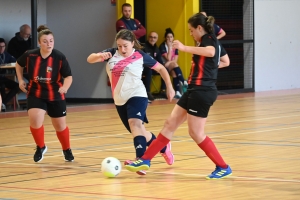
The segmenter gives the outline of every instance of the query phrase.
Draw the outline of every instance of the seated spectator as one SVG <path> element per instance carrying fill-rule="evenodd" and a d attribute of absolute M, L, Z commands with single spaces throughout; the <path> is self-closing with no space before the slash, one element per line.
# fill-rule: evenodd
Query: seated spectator
<path fill-rule="evenodd" d="M 15 63 L 16 61 L 16 59 L 11 55 L 7 52 L 5 51 L 6 45 L 5 40 L 2 38 L 0 38 L 0 65 L 6 64 L 9 63 Z M 0 69 L 0 74 L 1 72 L 1 70 L 5 70 L 4 69 Z"/>
<path fill-rule="evenodd" d="M 30 49 L 31 49 L 31 37 L 30 39 L 31 33 L 31 29 L 29 25 L 25 24 L 20 27 L 20 32 L 17 32 L 13 38 L 9 41 L 7 51 L 9 53 L 14 57 L 17 59 L 25 52 Z"/>
<path fill-rule="evenodd" d="M 19 90 L 19 86 L 16 82 L 5 77 L 6 71 L 5 69 L 0 69 L 0 93 L 2 97 L 3 102 L 1 102 L 1 109 L 4 113 L 6 110 L 6 104 L 17 94 Z M 5 52 L 5 40 L 2 38 L 0 38 L 0 65 L 9 63 L 16 62 L 16 59 L 12 56 L 9 53 Z M 9 91 L 7 94 L 6 92 L 6 88 L 10 90 Z"/>
<path fill-rule="evenodd" d="M 163 65 L 163 61 L 158 47 L 156 44 L 156 43 L 158 39 L 158 34 L 155 32 L 153 31 L 149 33 L 148 40 L 147 40 L 144 45 L 143 51 L 148 54 L 161 64 Z M 147 67 L 145 67 L 143 71 L 143 82 L 147 91 L 149 101 L 153 101 L 154 99 L 150 91 L 150 89 L 152 74 L 158 74 L 156 71 L 151 69 Z M 165 94 L 166 87 L 165 83 L 161 77 L 161 93 L 164 98 L 166 98 L 166 92 Z"/>
<path fill-rule="evenodd" d="M 165 35 L 165 40 L 159 47 L 161 53 L 163 58 L 164 64 L 164 65 L 168 70 L 173 78 L 173 83 L 175 92 L 175 98 L 179 98 L 181 97 L 183 92 L 185 92 L 188 86 L 187 81 L 184 80 L 182 72 L 178 64 L 177 65 L 178 55 L 178 49 L 173 49 L 172 47 L 172 43 L 174 40 L 174 34 L 171 28 L 167 28 L 164 37 Z M 182 87 L 182 93 L 180 92 L 180 83 Z"/>
<path fill-rule="evenodd" d="M 226 33 L 221 27 L 216 24 L 213 24 L 214 32 L 217 38 L 218 39 L 219 39 L 223 38 L 226 34 Z M 206 12 L 202 11 L 203 12 L 199 12 L 202 14 L 207 17 L 207 16 Z"/>

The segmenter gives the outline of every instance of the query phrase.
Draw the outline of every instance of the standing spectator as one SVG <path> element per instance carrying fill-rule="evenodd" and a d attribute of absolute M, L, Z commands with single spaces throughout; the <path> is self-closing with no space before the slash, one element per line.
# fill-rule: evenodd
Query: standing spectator
<path fill-rule="evenodd" d="M 30 49 L 31 49 L 31 29 L 29 25 L 25 24 L 20 27 L 20 31 L 15 34 L 15 37 L 14 37 L 9 41 L 7 50 L 11 55 L 17 59 L 25 52 Z"/>
<path fill-rule="evenodd" d="M 18 93 L 19 89 L 18 83 L 17 83 L 14 81 L 5 77 L 5 75 L 7 71 L 7 69 L 0 69 L 0 91 L 3 98 L 3 102 L 0 105 L 1 105 L 1 109 L 4 113 L 6 110 L 6 104 Z M 16 59 L 8 53 L 5 50 L 6 44 L 4 39 L 2 38 L 0 38 L 0 65 L 16 62 Z M 6 93 L 6 89 L 10 90 L 8 91 L 10 92 Z"/>
<path fill-rule="evenodd" d="M 178 58 L 178 49 L 174 49 L 172 46 L 172 42 L 174 41 L 174 34 L 171 28 L 167 28 L 164 35 L 165 39 L 165 40 L 159 47 L 161 53 L 163 57 L 165 67 L 167 68 L 173 78 L 173 82 L 174 88 L 176 92 L 175 94 L 175 98 L 180 98 L 185 91 L 186 93 L 187 85 L 188 87 L 187 81 L 185 81 L 181 70 L 177 62 Z M 182 87 L 182 93 L 180 91 L 180 83 Z"/>
<path fill-rule="evenodd" d="M 191 72 L 188 81 L 188 90 L 176 104 L 171 114 L 166 121 L 160 133 L 157 138 L 146 151 L 140 159 L 124 167 L 128 170 L 134 172 L 138 170 L 146 170 L 150 168 L 150 161 L 159 151 L 164 146 L 169 143 L 176 129 L 186 120 L 188 125 L 188 132 L 190 136 L 201 150 L 207 155 L 216 166 L 215 170 L 205 178 L 210 179 L 219 179 L 224 178 L 232 174 L 232 171 L 230 167 L 224 160 L 212 140 L 205 134 L 204 129 L 210 108 L 217 98 L 217 89 L 215 84 L 217 79 L 218 68 L 224 67 L 229 65 L 229 58 L 225 50 L 213 33 L 214 18 L 211 16 L 207 17 L 202 14 L 198 13 L 189 18 L 188 23 L 190 34 L 195 41 L 199 43 L 197 47 L 183 45 L 180 41 L 176 40 L 172 43 L 173 47 L 182 51 L 193 54 Z"/>
<path fill-rule="evenodd" d="M 213 25 L 214 30 L 214 34 L 215 34 L 217 39 L 219 39 L 223 38 L 226 34 L 226 33 L 221 27 L 216 24 Z M 206 12 L 202 11 L 203 12 L 199 12 L 202 14 L 207 17 L 207 16 Z"/>
<path fill-rule="evenodd" d="M 127 29 L 133 31 L 133 32 L 138 40 L 142 37 L 146 35 L 146 30 L 139 20 L 131 18 L 132 11 L 132 7 L 131 4 L 127 3 L 124 3 L 122 6 L 122 11 L 123 17 L 116 21 L 116 31 L 118 32 L 123 29 Z"/>
<path fill-rule="evenodd" d="M 152 142 L 156 139 L 155 135 L 145 129 L 144 123 L 148 123 L 146 112 L 148 101 L 146 91 L 141 79 L 142 72 L 144 67 L 148 67 L 154 69 L 162 76 L 166 83 L 169 100 L 171 101 L 174 95 L 174 91 L 167 71 L 164 66 L 159 63 L 141 50 L 141 47 L 132 31 L 125 29 L 117 33 L 116 38 L 117 48 L 112 48 L 106 49 L 99 53 L 93 53 L 88 56 L 87 60 L 89 63 L 93 63 L 107 61 L 106 70 L 111 82 L 111 89 L 115 105 L 120 118 L 126 128 L 133 135 L 133 141 L 137 159 L 143 156 L 147 146 L 150 146 Z M 169 143 L 160 149 L 161 154 L 164 158 L 168 165 L 172 165 L 174 161 L 174 157 L 171 151 L 171 143 Z M 144 171 L 137 170 L 138 175 L 146 175 Z M 126 164 L 130 164 L 132 162 L 126 162 Z"/>
<path fill-rule="evenodd" d="M 44 141 L 44 128 L 43 124 L 46 111 L 50 117 L 57 136 L 61 144 L 65 161 L 73 161 L 74 157 L 70 148 L 70 135 L 68 126 L 66 124 L 66 105 L 65 96 L 72 82 L 72 76 L 70 67 L 64 54 L 54 48 L 54 37 L 52 31 L 42 25 L 38 27 L 38 42 L 40 47 L 26 52 L 19 58 L 17 59 L 16 68 L 20 89 L 27 94 L 27 107 L 30 124 L 30 129 L 36 144 L 36 151 L 33 158 L 35 162 L 39 162 L 43 159 L 43 155 L 48 151 Z M 28 87 L 23 79 L 23 70 L 26 65 L 29 77 L 29 82 Z"/>

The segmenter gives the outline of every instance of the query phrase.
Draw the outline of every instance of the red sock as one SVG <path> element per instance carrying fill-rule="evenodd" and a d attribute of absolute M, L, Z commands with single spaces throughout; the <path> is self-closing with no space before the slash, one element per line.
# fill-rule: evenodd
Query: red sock
<path fill-rule="evenodd" d="M 223 168 L 227 168 L 227 165 L 224 161 L 222 157 L 218 151 L 212 140 L 207 136 L 206 137 L 200 144 L 197 145 L 205 152 L 205 153 L 215 164 L 215 165 L 220 167 Z"/>
<path fill-rule="evenodd" d="M 30 130 L 37 146 L 40 146 L 38 147 L 43 148 L 45 146 L 44 139 L 44 126 L 42 125 L 41 127 L 37 129 L 30 127 Z"/>
<path fill-rule="evenodd" d="M 143 156 L 142 155 L 142 159 L 149 160 L 150 160 L 163 148 L 170 142 L 170 140 L 160 133 L 158 136 L 151 144 L 147 149 Z"/>
<path fill-rule="evenodd" d="M 69 128 L 67 127 L 62 131 L 58 132 L 57 130 L 56 132 L 57 136 L 61 144 L 63 150 L 66 150 L 70 148 L 70 139 Z"/>

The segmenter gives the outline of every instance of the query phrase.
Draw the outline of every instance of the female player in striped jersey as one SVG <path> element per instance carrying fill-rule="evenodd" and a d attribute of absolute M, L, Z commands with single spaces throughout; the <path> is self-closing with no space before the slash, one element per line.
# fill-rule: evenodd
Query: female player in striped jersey
<path fill-rule="evenodd" d="M 167 95 L 169 100 L 171 101 L 175 93 L 168 73 L 164 66 L 159 63 L 149 55 L 143 52 L 133 32 L 124 28 L 116 34 L 116 43 L 118 48 L 110 48 L 98 53 L 92 53 L 87 59 L 88 63 L 93 63 L 107 61 L 106 70 L 110 79 L 113 98 L 119 115 L 124 125 L 127 129 L 132 134 L 136 153 L 136 158 L 142 157 L 146 149 L 156 137 L 154 134 L 146 130 L 144 126 L 144 122 L 148 123 L 146 112 L 148 101 L 147 93 L 144 85 L 141 79 L 144 66 L 151 68 L 157 71 L 165 81 L 167 88 Z M 173 154 L 171 152 L 171 146 L 169 142 L 159 150 L 169 166 L 173 164 L 174 160 Z M 139 170 L 136 172 L 140 175 L 145 175 L 145 172 Z"/>
<path fill-rule="evenodd" d="M 62 53 L 54 48 L 54 37 L 52 31 L 45 26 L 42 25 L 38 27 L 38 42 L 41 47 L 25 52 L 17 61 L 16 66 L 16 70 L 20 88 L 23 92 L 27 93 L 27 106 L 30 124 L 30 129 L 36 144 L 36 151 L 33 158 L 35 162 L 40 162 L 47 150 L 44 140 L 44 128 L 43 123 L 46 111 L 50 117 L 58 138 L 61 144 L 65 161 L 73 161 L 74 159 L 70 146 L 70 135 L 68 127 L 66 124 L 66 105 L 65 96 L 72 82 L 72 76 L 70 67 L 66 58 Z M 29 83 L 27 86 L 23 79 L 23 70 L 25 66 L 29 77 Z"/>
<path fill-rule="evenodd" d="M 199 13 L 192 16 L 188 21 L 188 25 L 190 32 L 190 34 L 199 45 L 195 47 L 183 45 L 179 40 L 173 42 L 173 47 L 182 51 L 193 54 L 191 70 L 188 80 L 188 89 L 178 101 L 157 138 L 147 150 L 144 155 L 138 160 L 125 167 L 130 171 L 145 170 L 149 169 L 151 160 L 158 152 L 160 148 L 169 143 L 176 129 L 187 119 L 188 125 L 188 130 L 191 137 L 196 143 L 214 163 L 216 165 L 216 169 L 211 174 L 206 177 L 208 179 L 219 179 L 231 175 L 232 172 L 230 167 L 225 162 L 221 156 L 213 142 L 204 132 L 204 128 L 210 107 L 212 106 L 217 97 L 217 89 L 215 83 L 216 83 L 218 68 L 224 67 L 229 65 L 229 58 L 226 52 L 219 42 L 213 32 L 214 18 L 211 16 L 207 17 L 200 13 Z"/>

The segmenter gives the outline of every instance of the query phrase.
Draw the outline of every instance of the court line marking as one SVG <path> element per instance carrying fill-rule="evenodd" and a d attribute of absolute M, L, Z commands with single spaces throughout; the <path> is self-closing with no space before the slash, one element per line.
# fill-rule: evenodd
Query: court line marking
<path fill-rule="evenodd" d="M 225 122 L 216 123 L 210 124 L 211 123 L 206 123 L 206 126 L 213 126 L 218 125 L 231 124 L 244 122 L 255 121 L 265 120 L 274 119 L 279 119 L 286 117 L 286 118 L 291 117 L 300 116 L 300 115 L 290 115 L 288 116 L 272 117 L 266 118 L 252 119 L 248 120 L 244 120 Z M 119 134 L 111 134 L 107 135 L 90 137 L 75 138 L 69 139 L 72 141 L 90 139 L 97 138 L 110 137 L 126 135 L 128 134 L 129 136 L 129 133 L 123 133 Z M 35 143 L 27 143 L 29 144 L 24 144 L 14 145 L 4 146 L 0 147 L 0 149 L 5 148 L 10 148 L 23 146 L 36 145 Z M 189 127 L 187 126 L 181 126 L 177 128 L 180 129 L 185 129 Z M 49 143 L 55 143 L 59 141 L 57 140 L 53 141 L 46 142 Z M 150 130 L 153 131 L 159 131 L 162 129 L 157 129 L 155 130 Z M 234 135 L 236 134 L 232 134 L 230 135 Z M 277 129 L 280 130 L 282 129 Z"/>
<path fill-rule="evenodd" d="M 273 178 L 254 177 L 236 176 L 232 176 L 232 175 L 225 179 L 228 180 L 237 179 L 257 181 L 266 181 L 283 182 L 300 183 L 300 180 L 287 179 Z M 156 174 L 175 175 L 199 177 L 205 177 L 208 175 L 200 174 L 180 173 L 176 172 L 162 172 L 152 171 L 150 170 L 146 172 Z M 58 168 L 77 169 L 88 169 L 92 170 L 92 172 L 100 171 L 100 167 L 98 168 L 74 166 L 59 166 L 55 165 L 43 164 L 44 167 L 47 166 L 45 167 L 49 166 Z M 31 163 L 33 164 L 27 163 L 2 163 L 5 164 L 21 165 L 38 166 L 37 164 Z M 133 173 L 126 170 L 122 170 L 122 172 L 126 172 Z M 213 180 L 212 180 L 210 181 L 215 181 Z M 1 187 L 1 182 L 0 185 Z"/>
<path fill-rule="evenodd" d="M 295 126 L 297 127 L 290 127 L 278 129 L 271 129 L 267 130 L 255 131 L 240 133 L 231 134 L 215 136 L 211 136 L 210 138 L 218 138 L 234 136 L 239 135 L 251 134 L 255 133 L 259 133 L 273 131 L 283 130 L 296 128 L 300 128 L 300 126 Z M 106 151 L 119 150 L 121 149 L 132 148 L 132 146 L 129 146 L 125 147 L 118 148 L 106 149 L 102 149 L 90 151 L 76 152 L 77 155 L 81 154 L 97 152 Z M 8 161 L 0 162 L 0 164 L 5 163 L 15 162 L 20 161 L 29 160 L 27 159 L 22 159 L 18 160 L 12 160 Z M 191 141 L 194 139 L 185 139 L 187 140 L 172 141 L 172 143 Z M 59 157 L 62 155 L 54 155 L 52 156 L 47 156 L 48 158 Z M 94 138 L 96 137 L 91 137 Z M 53 140 L 52 142 L 54 142 Z M 20 146 L 22 146 L 21 144 Z"/>

